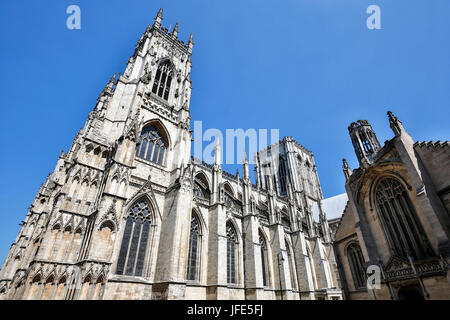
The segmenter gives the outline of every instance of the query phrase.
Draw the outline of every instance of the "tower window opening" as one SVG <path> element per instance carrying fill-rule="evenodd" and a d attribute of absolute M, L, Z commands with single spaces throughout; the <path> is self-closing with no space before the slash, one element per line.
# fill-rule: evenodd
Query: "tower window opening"
<path fill-rule="evenodd" d="M 156 74 L 155 78 L 153 83 L 152 92 L 165 100 L 168 100 L 171 84 L 173 76 L 173 70 L 171 66 L 169 61 L 165 61 L 159 65 Z"/>

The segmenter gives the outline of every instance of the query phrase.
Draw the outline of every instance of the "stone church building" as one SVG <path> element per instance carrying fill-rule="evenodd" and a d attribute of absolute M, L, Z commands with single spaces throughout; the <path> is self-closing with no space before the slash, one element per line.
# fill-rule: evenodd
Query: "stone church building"
<path fill-rule="evenodd" d="M 221 169 L 221 146 L 216 144 L 214 164 L 208 164 L 191 157 L 190 98 L 192 85 L 190 77 L 193 36 L 185 43 L 177 38 L 178 24 L 170 31 L 161 25 L 162 13 L 160 9 L 154 21 L 140 38 L 123 74 L 111 79 L 101 93 L 83 128 L 77 134 L 69 151 L 60 155 L 54 170 L 40 187 L 0 272 L 0 299 L 342 299 L 330 230 L 323 209 L 317 222 L 312 218 L 311 208 L 315 204 L 321 208 L 322 193 L 312 152 L 289 137 L 257 153 L 255 169 L 256 185 L 250 181 L 248 160 L 243 159 L 242 176 L 229 174 Z M 398 180 L 400 184 L 434 196 L 430 201 L 419 197 L 411 200 L 430 209 L 430 223 L 423 226 L 429 234 L 429 245 L 417 254 L 427 254 L 447 241 L 448 224 L 440 223 L 445 211 L 444 205 L 437 205 L 442 178 L 431 176 L 432 192 L 420 184 L 420 174 Z M 374 259 L 365 245 L 375 243 L 360 241 L 366 260 Z M 428 146 L 414 145 L 416 150 L 428 156 Z M 409 162 L 403 171 L 415 168 L 415 163 Z M 445 146 L 435 145 L 431 147 L 447 150 Z M 276 147 L 280 152 L 270 152 Z M 396 163 L 386 166 L 400 166 Z"/>
<path fill-rule="evenodd" d="M 450 274 L 448 268 L 450 261 L 450 142 L 415 142 L 397 117 L 388 111 L 389 122 L 394 134 L 393 138 L 386 141 L 382 147 L 370 124 L 365 120 L 360 120 L 351 124 L 348 129 L 360 167 L 352 171 L 344 158 L 343 169 L 346 179 L 346 190 L 349 200 L 335 235 L 334 244 L 343 289 L 347 299 L 410 299 L 414 300 L 433 299 L 450 299 Z M 374 273 L 365 271 L 370 267 L 379 270 L 380 289 L 367 288 L 366 278 Z"/>

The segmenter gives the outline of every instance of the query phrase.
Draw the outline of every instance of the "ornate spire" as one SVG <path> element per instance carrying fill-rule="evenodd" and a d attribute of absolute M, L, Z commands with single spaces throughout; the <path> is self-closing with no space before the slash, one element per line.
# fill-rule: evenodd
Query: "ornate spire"
<path fill-rule="evenodd" d="M 160 8 L 156 16 L 154 21 L 154 25 L 155 27 L 159 27 L 161 26 L 161 22 L 163 18 L 162 13 L 163 15 L 163 11 L 162 8 Z"/>
<path fill-rule="evenodd" d="M 402 132 L 404 129 L 400 120 L 390 111 L 387 112 L 387 113 L 389 120 L 390 126 L 396 136 L 400 136 Z"/>
<path fill-rule="evenodd" d="M 343 166 L 342 166 L 344 174 L 346 178 L 346 180 L 352 175 L 352 171 L 349 166 L 345 158 L 342 159 L 343 162 Z"/>
<path fill-rule="evenodd" d="M 172 36 L 175 38 L 177 38 L 178 32 L 178 23 L 177 21 L 172 32 Z"/>
<path fill-rule="evenodd" d="M 221 164 L 221 149 L 219 137 L 220 136 L 216 136 L 216 144 L 214 148 L 214 165 L 216 166 L 220 166 Z"/>

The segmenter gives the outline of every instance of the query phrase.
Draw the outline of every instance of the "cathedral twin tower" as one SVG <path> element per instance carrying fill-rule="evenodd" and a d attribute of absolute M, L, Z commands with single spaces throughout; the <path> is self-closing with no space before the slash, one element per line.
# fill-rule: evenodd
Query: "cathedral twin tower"
<path fill-rule="evenodd" d="M 153 23 L 140 38 L 123 74 L 112 78 L 102 91 L 83 129 L 78 132 L 69 151 L 60 155 L 54 171 L 40 187 L 0 272 L 0 299 L 341 299 L 329 228 L 321 208 L 322 194 L 312 153 L 288 136 L 277 143 L 280 151 L 275 162 L 269 148 L 256 153 L 256 184 L 251 184 L 247 160 L 243 165 L 243 177 L 221 171 L 220 146 L 216 146 L 215 164 L 208 164 L 191 157 L 190 111 L 192 34 L 186 44 L 177 38 L 178 24 L 170 31 L 161 25 L 162 13 L 160 9 Z M 262 174 L 264 168 L 280 162 L 279 174 L 268 177 Z M 312 213 L 313 204 L 320 208 L 320 218 L 315 222 Z"/>

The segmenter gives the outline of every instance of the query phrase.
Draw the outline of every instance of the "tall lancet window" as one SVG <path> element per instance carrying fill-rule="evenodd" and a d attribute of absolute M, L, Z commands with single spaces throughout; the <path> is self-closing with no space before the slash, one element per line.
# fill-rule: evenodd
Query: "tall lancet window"
<path fill-rule="evenodd" d="M 405 188 L 397 179 L 389 177 L 384 179 L 379 182 L 376 188 L 376 204 L 387 235 L 388 241 L 395 255 L 405 258 L 409 256 L 416 260 L 419 260 L 433 255 L 433 252 L 425 235 L 425 233 L 419 220 Z"/>
<path fill-rule="evenodd" d="M 353 243 L 348 246 L 347 251 L 347 256 L 355 286 L 356 289 L 366 287 L 365 263 L 360 246 L 355 243 Z"/>
<path fill-rule="evenodd" d="M 227 243 L 227 282 L 230 284 L 237 284 L 236 275 L 236 267 L 237 235 L 235 229 L 228 221 L 226 225 Z"/>
<path fill-rule="evenodd" d="M 170 61 L 166 61 L 160 64 L 159 64 L 153 84 L 152 91 L 153 93 L 166 100 L 168 100 L 170 89 L 171 84 L 173 76 L 173 70 Z"/>
<path fill-rule="evenodd" d="M 266 242 L 264 237 L 260 232 L 259 236 L 259 240 L 261 247 L 261 258 L 262 272 L 263 282 L 263 286 L 267 286 L 268 284 L 268 272 L 267 247 Z"/>
<path fill-rule="evenodd" d="M 133 205 L 130 209 L 127 217 L 116 270 L 117 274 L 122 275 L 143 276 L 144 264 L 148 245 L 151 226 L 151 209 L 148 203 L 144 200 L 140 200 Z"/>
<path fill-rule="evenodd" d="M 279 157 L 279 170 L 278 170 L 280 189 L 280 195 L 286 195 L 287 191 L 287 180 L 286 182 L 287 177 L 286 162 L 282 157 Z"/>
<path fill-rule="evenodd" d="M 137 143 L 136 148 L 136 156 L 143 159 L 162 165 L 167 148 L 167 143 L 161 133 L 155 125 L 147 125 L 142 131 Z"/>
<path fill-rule="evenodd" d="M 199 270 L 200 250 L 201 246 L 200 235 L 200 226 L 197 218 L 194 213 L 192 213 L 190 230 L 189 245 L 188 257 L 187 274 L 187 280 L 198 280 Z"/>

